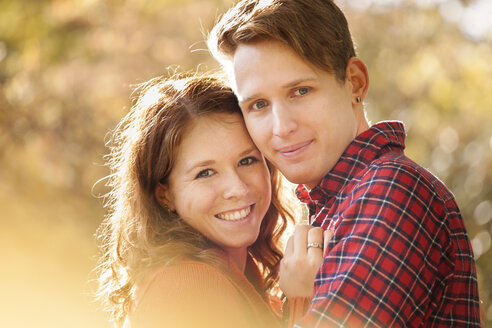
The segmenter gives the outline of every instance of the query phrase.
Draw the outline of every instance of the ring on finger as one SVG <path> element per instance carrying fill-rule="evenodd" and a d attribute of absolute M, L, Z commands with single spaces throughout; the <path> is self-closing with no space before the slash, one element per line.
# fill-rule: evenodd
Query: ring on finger
<path fill-rule="evenodd" d="M 309 242 L 307 245 L 307 249 L 312 248 L 318 248 L 323 249 L 323 245 L 317 242 Z"/>

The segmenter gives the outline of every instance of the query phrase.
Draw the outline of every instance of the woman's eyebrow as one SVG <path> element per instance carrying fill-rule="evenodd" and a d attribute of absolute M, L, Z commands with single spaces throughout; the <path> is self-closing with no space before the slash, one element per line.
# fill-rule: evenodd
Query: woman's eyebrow
<path fill-rule="evenodd" d="M 196 168 L 209 166 L 215 163 L 215 161 L 213 160 L 206 160 L 201 162 L 200 162 L 192 164 L 192 166 L 186 171 L 186 175 L 187 174 L 196 169 Z"/>
<path fill-rule="evenodd" d="M 247 155 L 254 152 L 257 149 L 254 147 L 250 147 L 252 148 L 249 148 L 246 150 L 240 153 L 239 156 L 240 157 Z"/>

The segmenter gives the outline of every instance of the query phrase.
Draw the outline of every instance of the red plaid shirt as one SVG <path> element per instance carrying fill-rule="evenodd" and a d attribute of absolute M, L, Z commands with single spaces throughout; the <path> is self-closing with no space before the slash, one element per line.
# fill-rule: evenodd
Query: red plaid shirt
<path fill-rule="evenodd" d="M 329 243 L 324 261 L 316 277 L 313 300 L 309 311 L 294 327 L 302 327 L 476 327 L 480 326 L 479 300 L 475 265 L 471 245 L 461 216 L 453 195 L 435 176 L 406 157 L 403 152 L 405 131 L 402 122 L 380 122 L 361 134 L 350 144 L 334 167 L 318 186 L 309 191 L 299 184 L 296 191 L 298 198 L 307 204 L 314 225 L 333 230 L 335 234 Z"/>

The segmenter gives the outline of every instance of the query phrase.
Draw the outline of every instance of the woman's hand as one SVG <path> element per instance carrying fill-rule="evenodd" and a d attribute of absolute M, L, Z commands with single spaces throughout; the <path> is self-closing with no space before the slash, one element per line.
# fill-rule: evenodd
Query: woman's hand
<path fill-rule="evenodd" d="M 323 261 L 324 255 L 324 251 L 328 242 L 334 233 L 330 231 L 323 231 L 321 228 L 308 225 L 296 225 L 294 234 L 288 240 L 286 245 L 284 257 L 280 265 L 280 274 L 279 285 L 284 294 L 289 298 L 294 297 L 312 297 L 314 282 L 317 273 Z"/>

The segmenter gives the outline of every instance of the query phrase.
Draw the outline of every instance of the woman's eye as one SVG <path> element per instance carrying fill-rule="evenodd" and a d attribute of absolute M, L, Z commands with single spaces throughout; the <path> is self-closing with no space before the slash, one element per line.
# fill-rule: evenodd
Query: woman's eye
<path fill-rule="evenodd" d="M 195 179 L 204 178 L 212 176 L 214 172 L 213 171 L 212 169 L 206 169 L 201 171 L 196 175 Z"/>
<path fill-rule="evenodd" d="M 253 103 L 251 107 L 252 107 L 252 110 L 260 110 L 265 107 L 267 106 L 267 102 L 263 100 L 259 100 L 261 101 L 257 101 Z"/>
<path fill-rule="evenodd" d="M 294 96 L 302 96 L 308 93 L 309 91 L 309 89 L 304 87 L 302 88 L 300 88 L 296 90 L 295 89 Z"/>
<path fill-rule="evenodd" d="M 250 156 L 251 157 L 247 157 L 241 160 L 239 163 L 240 166 L 246 166 L 251 165 L 256 162 L 258 162 L 258 159 L 256 157 Z"/>

